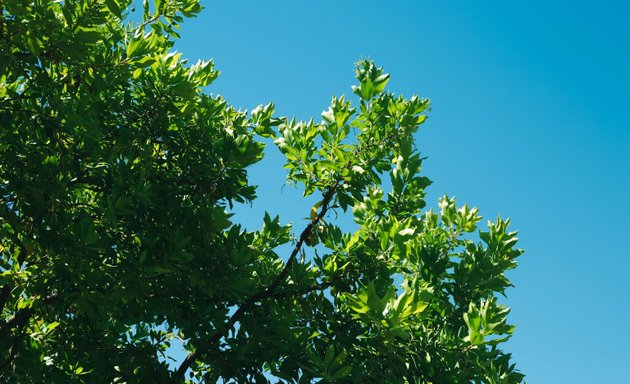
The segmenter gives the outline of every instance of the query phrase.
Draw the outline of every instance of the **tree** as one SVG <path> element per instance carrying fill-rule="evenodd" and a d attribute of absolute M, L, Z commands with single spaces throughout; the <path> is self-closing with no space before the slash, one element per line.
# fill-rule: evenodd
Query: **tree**
<path fill-rule="evenodd" d="M 255 108 L 250 114 L 235 110 L 223 99 L 203 91 L 219 74 L 208 60 L 191 65 L 171 51 L 181 22 L 201 10 L 198 0 L 145 1 L 138 22 L 129 21 L 130 0 L 5 0 L 0 5 L 0 376 L 5 383 L 268 382 L 519 383 L 523 377 L 499 347 L 514 330 L 505 320 L 509 310 L 496 301 L 510 284 L 504 272 L 516 266 L 515 232 L 508 231 L 509 220 L 498 219 L 478 232 L 479 212 L 444 195 L 437 211 L 423 209 L 428 178 L 420 175 L 422 161 L 412 136 L 426 119 L 430 101 L 415 96 L 407 100 L 384 90 L 390 76 L 369 60 L 357 63 L 356 110 L 345 97 L 335 98 L 319 123 L 276 118 L 272 104 Z M 265 139 L 271 138 L 285 156 L 289 183 L 303 186 L 304 194 L 320 196 L 304 229 L 296 231 L 267 213 L 258 231 L 249 231 L 232 221 L 230 212 L 255 199 L 255 186 L 248 184 L 247 168 L 262 159 Z M 351 212 L 358 229 L 350 232 L 336 225 L 334 213 Z M 183 345 L 188 355 L 173 362 L 171 343 Z M 288 244 L 291 254 L 279 254 L 279 246 Z"/>

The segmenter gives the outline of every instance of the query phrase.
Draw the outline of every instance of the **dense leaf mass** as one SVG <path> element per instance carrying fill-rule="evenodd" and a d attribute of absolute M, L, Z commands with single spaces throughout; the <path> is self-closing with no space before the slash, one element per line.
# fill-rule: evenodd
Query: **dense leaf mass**
<path fill-rule="evenodd" d="M 407 99 L 385 91 L 389 75 L 369 61 L 358 62 L 353 101 L 335 97 L 319 122 L 275 118 L 272 104 L 255 108 L 250 114 L 236 110 L 220 97 L 204 92 L 218 74 L 209 60 L 190 65 L 172 50 L 182 20 L 202 10 L 197 0 L 156 0 L 142 3 L 125 0 L 4 0 L 0 4 L 0 376 L 7 383 L 328 382 L 397 383 L 521 383 L 523 376 L 499 347 L 514 331 L 506 318 L 509 310 L 496 301 L 510 284 L 504 273 L 517 265 L 516 233 L 508 230 L 509 221 L 499 218 L 478 232 L 479 212 L 444 195 L 437 210 L 425 209 L 425 190 L 431 180 L 420 175 L 422 160 L 413 139 L 429 108 L 429 100 L 413 96 Z M 267 213 L 259 231 L 248 231 L 232 221 L 230 212 L 255 199 L 255 187 L 248 183 L 247 168 L 262 159 L 264 138 L 271 138 L 285 156 L 288 181 L 321 198 L 316 205 L 302 207 L 310 218 L 299 232 Z M 358 228 L 351 232 L 335 223 L 335 213 L 351 212 Z M 188 356 L 182 357 L 172 345 L 184 347 Z"/>

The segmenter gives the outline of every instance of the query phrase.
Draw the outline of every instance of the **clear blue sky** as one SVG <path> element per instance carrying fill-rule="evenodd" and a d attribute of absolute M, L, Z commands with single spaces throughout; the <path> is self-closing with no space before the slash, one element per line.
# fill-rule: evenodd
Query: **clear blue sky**
<path fill-rule="evenodd" d="M 224 95 L 233 105 L 250 110 L 259 103 L 276 102 L 278 114 L 316 119 L 334 95 L 350 94 L 355 61 L 369 56 L 393 75 L 388 89 L 409 96 L 415 94 L 432 99 L 433 111 L 417 137 L 419 149 L 428 157 L 424 171 L 435 183 L 429 188 L 429 206 L 437 206 L 437 196 L 447 193 L 479 208 L 485 217 L 510 216 L 527 252 L 511 276 L 516 287 L 508 291 L 507 303 L 512 307 L 511 321 L 517 325 L 516 334 L 506 347 L 531 384 L 630 383 L 630 302 L 629 297 L 630 237 L 630 5 L 621 1 L 539 1 L 516 2 L 323 0 L 319 1 L 205 1 L 202 16 L 184 23 L 181 42 L 175 47 L 191 60 L 213 58 L 222 75 L 208 91 Z M 309 208 L 290 187 L 282 189 L 284 177 L 278 156 L 271 152 L 261 165 L 252 170 L 252 182 L 260 185 L 259 198 L 245 219 L 257 226 L 264 210 L 280 214 L 283 222 L 294 221 L 298 230 Z"/>

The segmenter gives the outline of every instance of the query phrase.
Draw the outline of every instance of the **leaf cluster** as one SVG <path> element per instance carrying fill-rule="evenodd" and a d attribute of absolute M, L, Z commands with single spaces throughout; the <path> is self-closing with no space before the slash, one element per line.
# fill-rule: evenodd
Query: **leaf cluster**
<path fill-rule="evenodd" d="M 219 74 L 208 60 L 191 65 L 172 49 L 182 21 L 202 10 L 198 0 L 157 0 L 140 3 L 125 0 L 7 1 L 0 2 L 0 377 L 5 383 L 268 382 L 455 383 L 520 383 L 523 377 L 500 347 L 515 329 L 506 321 L 509 310 L 496 301 L 511 284 L 504 273 L 517 265 L 516 233 L 508 230 L 509 221 L 500 218 L 478 231 L 479 211 L 444 195 L 436 210 L 425 210 L 425 190 L 432 182 L 421 174 L 424 159 L 416 147 L 415 134 L 426 119 L 430 100 L 414 96 L 407 98 L 385 91 L 390 76 L 368 59 L 357 64 L 353 99 L 335 96 L 317 123 L 274 116 L 274 105 L 259 106 L 249 113 L 234 109 L 222 98 L 204 91 Z M 304 194 L 318 196 L 316 205 L 303 208 L 308 218 L 299 232 L 267 212 L 258 230 L 247 230 L 233 221 L 231 212 L 256 199 L 256 188 L 248 182 L 248 167 L 262 159 L 265 138 L 271 138 L 286 158 L 287 183 L 303 186 Z M 351 214 L 357 226 L 352 232 L 335 224 L 335 216 Z M 185 348 L 187 358 L 174 360 L 174 346 Z"/>

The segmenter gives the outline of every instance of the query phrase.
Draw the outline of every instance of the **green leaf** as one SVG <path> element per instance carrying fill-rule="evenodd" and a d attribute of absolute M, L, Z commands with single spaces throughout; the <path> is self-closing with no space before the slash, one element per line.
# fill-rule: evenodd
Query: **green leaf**
<path fill-rule="evenodd" d="M 106 0 L 105 3 L 108 9 L 118 17 L 120 18 L 122 13 L 120 5 L 118 1 L 116 0 Z"/>
<path fill-rule="evenodd" d="M 95 43 L 103 39 L 103 35 L 102 32 L 96 29 L 79 28 L 76 33 L 76 38 L 78 42 L 85 43 Z"/>
<path fill-rule="evenodd" d="M 352 366 L 348 365 L 346 365 L 336 371 L 332 378 L 334 380 L 338 380 L 346 377 L 349 376 L 352 371 Z"/>

